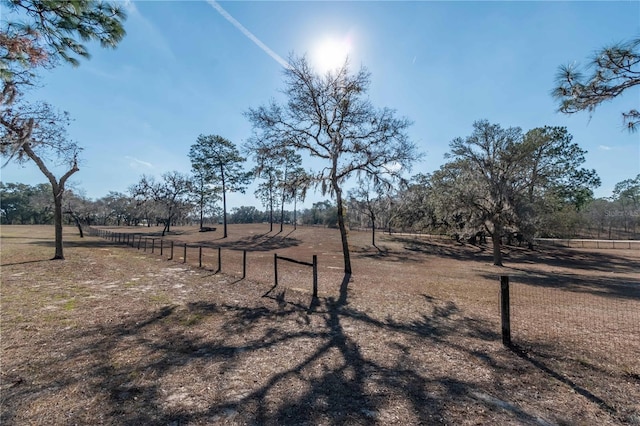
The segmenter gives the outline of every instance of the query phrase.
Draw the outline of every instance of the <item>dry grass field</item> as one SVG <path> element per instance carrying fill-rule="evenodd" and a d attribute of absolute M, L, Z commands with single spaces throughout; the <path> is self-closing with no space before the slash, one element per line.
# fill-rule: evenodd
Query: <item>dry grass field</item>
<path fill-rule="evenodd" d="M 90 235 L 80 240 L 74 228 L 65 228 L 65 261 L 53 261 L 53 227 L 3 226 L 0 231 L 1 274 L 0 301 L 0 422 L 4 425 L 68 424 L 141 425 L 271 424 L 275 425 L 392 424 L 640 424 L 640 324 L 640 250 L 611 250 L 544 248 L 531 252 L 515 247 L 505 248 L 505 268 L 493 267 L 489 248 L 410 236 L 378 235 L 377 248 L 371 245 L 370 232 L 350 232 L 354 276 L 345 281 L 337 230 L 307 227 L 268 233 L 268 225 L 232 225 L 225 240 L 220 231 L 199 233 L 196 228 L 176 228 L 163 242 L 161 256 L 157 228 L 110 229 L 122 233 L 142 233 L 157 240 L 138 249 Z M 503 347 L 500 336 L 499 275 L 511 275 L 514 350 Z M 310 267 L 279 262 L 279 285 L 273 288 L 273 253 L 306 261 L 318 255 L 320 297 L 312 301 Z M 247 277 L 242 280 L 242 250 L 247 250 Z M 217 274 L 217 247 L 222 247 L 222 270 Z M 174 241 L 174 258 L 168 261 L 170 240 Z M 202 268 L 198 268 L 199 245 L 203 246 Z"/>

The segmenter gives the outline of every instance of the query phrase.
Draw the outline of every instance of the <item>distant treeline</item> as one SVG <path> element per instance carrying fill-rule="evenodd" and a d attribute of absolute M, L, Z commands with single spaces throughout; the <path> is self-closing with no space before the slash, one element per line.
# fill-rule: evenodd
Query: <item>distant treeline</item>
<path fill-rule="evenodd" d="M 562 206 L 544 219 L 545 226 L 539 231 L 537 237 L 617 239 L 640 239 L 640 185 L 632 191 L 617 191 L 612 197 L 591 199 L 579 209 L 570 204 Z M 358 198 L 355 192 L 349 194 L 346 210 L 348 222 L 351 228 L 371 228 L 374 222 L 377 229 L 407 232 L 430 233 L 455 235 L 457 226 L 444 222 L 434 215 L 434 211 L 429 204 L 428 188 L 416 183 L 390 196 L 386 195 L 371 199 Z M 65 222 L 70 225 L 78 224 L 100 226 L 152 226 L 164 224 L 165 219 L 147 204 L 141 206 L 134 198 L 121 193 L 111 192 L 103 198 L 92 200 L 69 189 L 65 194 L 64 202 Z M 19 183 L 0 183 L 0 224 L 53 224 L 53 207 L 50 184 L 27 185 Z M 335 204 L 327 200 L 312 204 L 312 208 L 278 211 L 273 213 L 250 206 L 231 207 L 227 218 L 229 223 L 268 223 L 271 219 L 277 223 L 337 227 L 337 210 Z M 199 212 L 195 205 L 185 205 L 172 216 L 172 225 L 197 225 L 199 221 Z M 212 208 L 205 217 L 205 223 L 216 224 L 222 221 L 221 209 Z"/>

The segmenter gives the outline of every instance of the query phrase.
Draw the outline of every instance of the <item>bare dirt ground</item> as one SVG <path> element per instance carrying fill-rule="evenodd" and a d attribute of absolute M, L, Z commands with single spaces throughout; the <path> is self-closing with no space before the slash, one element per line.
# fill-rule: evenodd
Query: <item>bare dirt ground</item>
<path fill-rule="evenodd" d="M 193 228 L 177 228 L 166 238 L 174 240 L 174 259 L 168 261 L 168 241 L 164 240 L 162 256 L 154 240 L 154 251 L 123 246 L 95 236 L 80 239 L 73 228 L 65 229 L 65 261 L 53 261 L 52 227 L 3 226 L 0 231 L 1 255 L 0 322 L 1 342 L 0 423 L 8 425 L 41 424 L 177 425 L 250 424 L 640 424 L 640 338 L 638 318 L 640 307 L 640 253 L 636 250 L 604 250 L 540 248 L 532 253 L 516 247 L 505 248 L 505 268 L 493 267 L 488 248 L 409 236 L 378 235 L 377 247 L 372 246 L 370 232 L 350 233 L 354 276 L 345 281 L 337 230 L 285 227 L 284 233 L 268 232 L 268 225 L 231 225 L 227 240 L 220 231 L 199 233 Z M 512 276 L 515 351 L 505 348 L 500 341 L 499 275 Z M 307 261 L 316 253 L 319 266 L 319 299 L 311 300 L 311 272 L 307 266 L 279 262 L 279 287 L 272 288 L 273 253 Z M 614 306 L 615 312 L 603 312 L 624 326 L 601 325 L 600 306 Z M 158 238 L 159 228 L 111 229 Z M 247 278 L 241 279 L 242 249 L 247 249 Z M 555 326 L 557 302 L 562 302 L 562 330 Z M 222 247 L 222 273 L 213 273 L 217 268 L 216 247 Z M 203 268 L 198 268 L 198 245 L 203 245 Z M 586 318 L 587 330 L 579 331 L 580 320 Z M 186 263 L 181 244 L 188 243 Z"/>

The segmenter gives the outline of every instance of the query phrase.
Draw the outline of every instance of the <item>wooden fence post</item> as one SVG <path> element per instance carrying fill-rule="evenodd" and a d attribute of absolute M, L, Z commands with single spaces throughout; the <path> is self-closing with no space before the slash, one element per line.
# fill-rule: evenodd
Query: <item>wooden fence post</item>
<path fill-rule="evenodd" d="M 242 279 L 245 279 L 246 277 L 246 267 L 247 251 L 245 250 L 243 250 L 243 266 Z"/>
<path fill-rule="evenodd" d="M 151 253 L 154 253 L 155 247 L 155 238 L 153 238 L 152 241 Z"/>
<path fill-rule="evenodd" d="M 184 250 L 183 263 L 186 263 L 187 259 L 186 261 L 187 253 L 187 243 L 185 243 L 184 246 Z"/>
<path fill-rule="evenodd" d="M 199 246 L 199 267 L 202 268 L 202 246 Z"/>
<path fill-rule="evenodd" d="M 221 247 L 218 247 L 218 267 L 216 273 L 221 272 Z"/>
<path fill-rule="evenodd" d="M 505 346 L 510 347 L 512 343 L 511 342 L 510 312 L 509 276 L 500 276 L 501 288 L 501 313 L 502 335 L 502 341 Z"/>
<path fill-rule="evenodd" d="M 318 295 L 318 284 L 317 263 L 317 255 L 313 255 L 313 262 L 312 260 L 313 266 L 313 293 L 312 297 L 317 299 Z"/>
<path fill-rule="evenodd" d="M 278 284 L 278 280 L 277 261 L 277 253 L 274 253 L 274 285 L 277 286 Z"/>
<path fill-rule="evenodd" d="M 162 257 L 163 253 L 163 239 L 160 239 L 160 254 Z"/>
<path fill-rule="evenodd" d="M 143 240 L 145 241 L 144 246 L 144 252 L 148 251 L 147 250 L 147 243 L 148 239 L 146 238 Z"/>
<path fill-rule="evenodd" d="M 167 260 L 173 260 L 174 252 L 174 243 L 175 242 L 171 241 L 170 250 L 170 258 Z"/>
<path fill-rule="evenodd" d="M 140 250 L 141 246 L 142 235 L 140 235 L 139 238 L 138 242 L 137 249 Z"/>

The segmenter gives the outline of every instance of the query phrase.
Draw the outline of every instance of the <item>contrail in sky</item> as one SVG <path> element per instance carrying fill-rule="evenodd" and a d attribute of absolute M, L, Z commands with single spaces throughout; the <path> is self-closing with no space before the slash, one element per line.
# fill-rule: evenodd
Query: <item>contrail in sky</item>
<path fill-rule="evenodd" d="M 228 21 L 232 24 L 239 30 L 248 38 L 252 41 L 261 49 L 285 68 L 291 68 L 290 64 L 275 52 L 266 45 L 253 34 L 239 22 L 234 18 L 214 0 L 206 0 L 210 5 Z"/>

